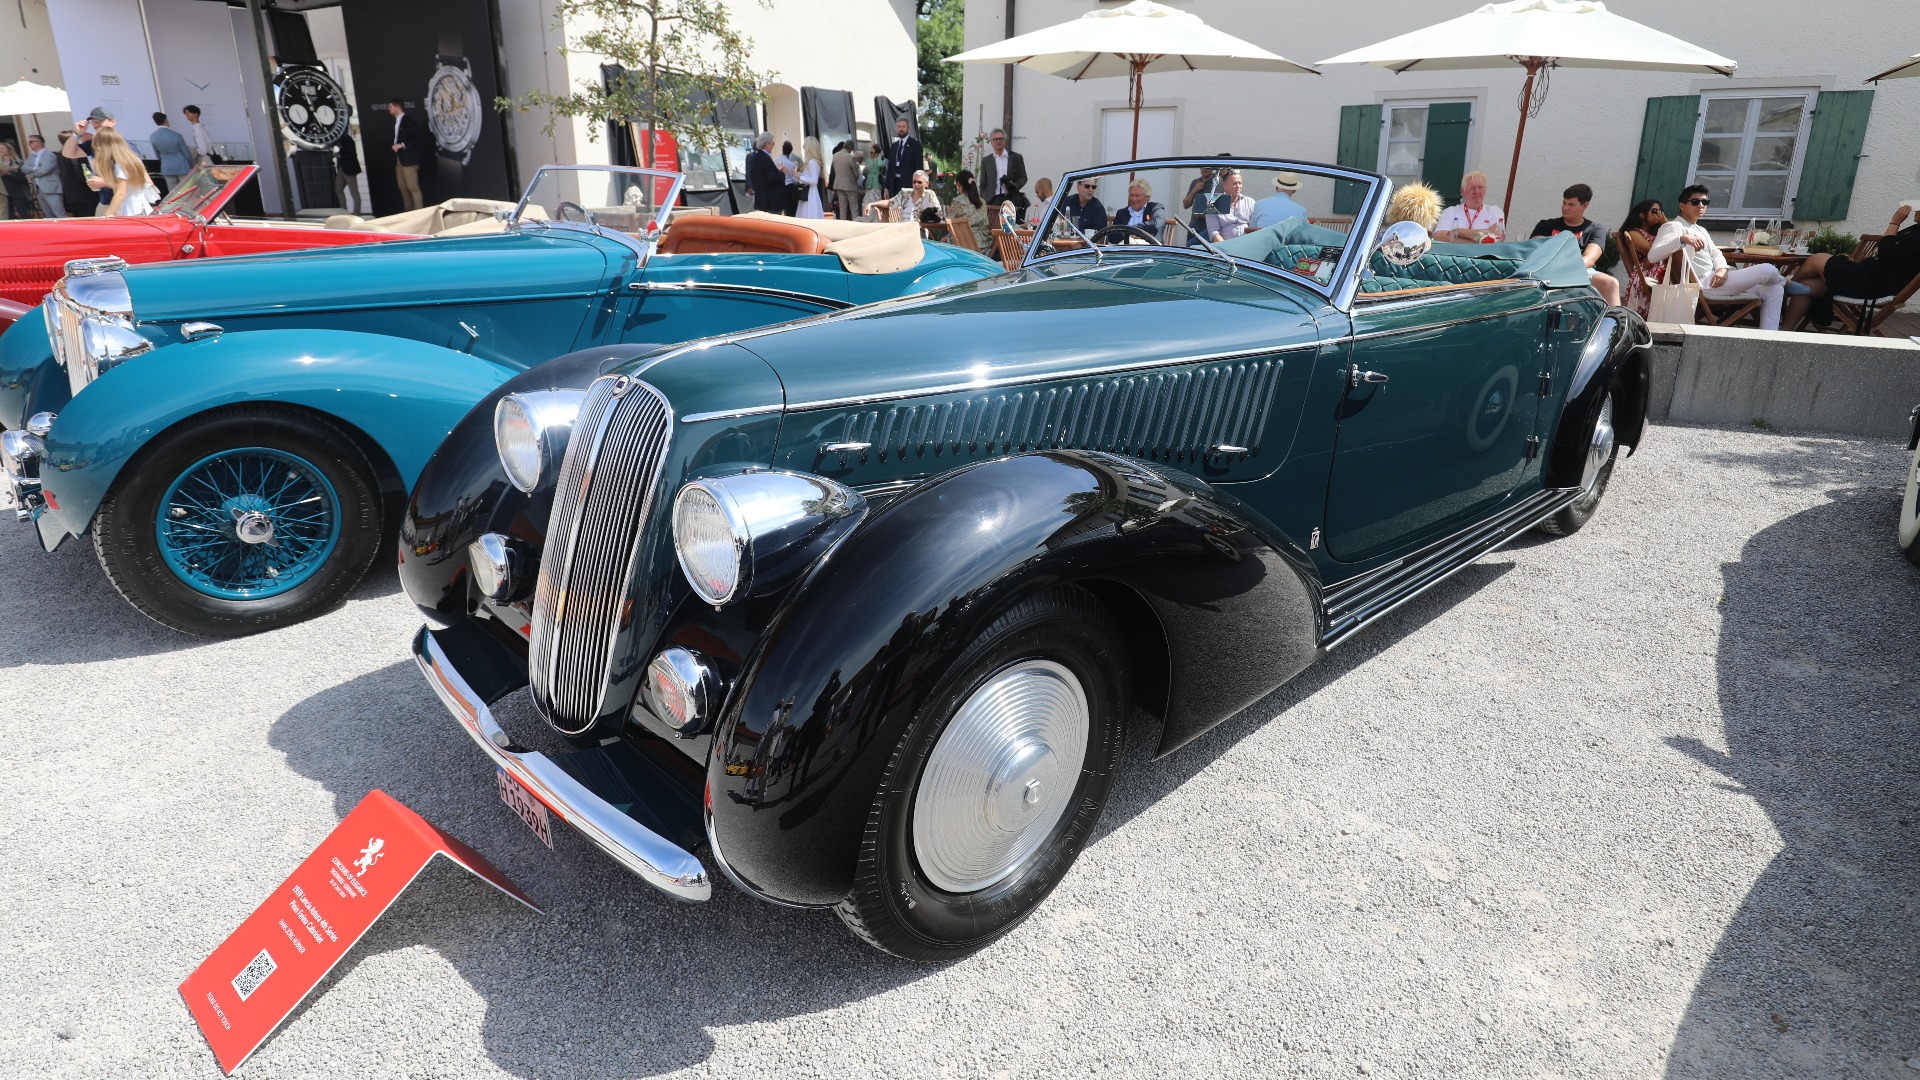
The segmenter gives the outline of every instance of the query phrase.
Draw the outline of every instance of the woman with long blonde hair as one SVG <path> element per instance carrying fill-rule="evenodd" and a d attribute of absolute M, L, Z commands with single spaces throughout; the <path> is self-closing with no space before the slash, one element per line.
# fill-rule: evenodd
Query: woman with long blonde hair
<path fill-rule="evenodd" d="M 94 135 L 92 167 L 95 174 L 87 179 L 88 186 L 96 190 L 112 188 L 112 198 L 102 216 L 135 216 L 150 214 L 159 196 L 140 157 L 127 140 L 112 128 L 103 128 Z"/>
<path fill-rule="evenodd" d="M 820 183 L 825 168 L 820 141 L 817 137 L 809 136 L 802 141 L 802 162 L 794 167 L 793 181 L 803 186 L 803 196 L 796 209 L 796 217 L 817 219 L 824 218 L 824 209 L 820 194 Z"/>

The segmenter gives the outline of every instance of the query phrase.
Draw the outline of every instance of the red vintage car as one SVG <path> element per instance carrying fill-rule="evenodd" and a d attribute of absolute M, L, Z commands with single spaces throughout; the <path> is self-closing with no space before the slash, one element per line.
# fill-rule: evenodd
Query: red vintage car
<path fill-rule="evenodd" d="M 116 255 L 130 264 L 418 238 L 411 234 L 321 228 L 318 224 L 224 219 L 225 204 L 256 173 L 257 165 L 206 165 L 196 168 L 149 216 L 0 222 L 0 332 L 43 299 L 63 273 L 67 260 Z"/>

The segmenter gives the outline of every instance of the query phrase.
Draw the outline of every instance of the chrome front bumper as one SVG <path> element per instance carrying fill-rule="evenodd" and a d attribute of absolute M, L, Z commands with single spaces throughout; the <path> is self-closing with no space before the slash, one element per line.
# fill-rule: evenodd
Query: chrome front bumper
<path fill-rule="evenodd" d="M 711 896 L 711 882 L 706 869 L 695 856 L 651 831 L 595 795 L 540 752 L 509 750 L 512 742 L 433 637 L 431 629 L 423 626 L 413 641 L 413 654 L 428 682 L 457 720 L 494 763 L 526 788 L 550 810 L 627 869 L 680 901 L 705 901 Z"/>

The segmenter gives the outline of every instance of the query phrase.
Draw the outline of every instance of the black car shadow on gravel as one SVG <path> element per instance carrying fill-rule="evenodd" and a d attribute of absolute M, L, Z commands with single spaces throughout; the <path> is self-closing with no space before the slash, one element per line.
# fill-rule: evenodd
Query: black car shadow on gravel
<path fill-rule="evenodd" d="M 554 828 L 555 850 L 549 851 L 499 802 L 489 763 L 427 688 L 413 663 L 401 662 L 316 694 L 278 718 L 268 736 L 293 769 L 331 791 L 342 818 L 370 790 L 379 787 L 484 854 L 546 910 L 536 916 L 451 865 L 440 865 L 416 881 L 277 1037 L 281 1041 L 323 994 L 372 956 L 417 946 L 432 948 L 485 1000 L 484 1047 L 495 1065 L 518 1075 L 650 1076 L 701 1063 L 713 1053 L 712 1029 L 817 1012 L 879 994 L 941 970 L 886 957 L 853 938 L 830 912 L 781 909 L 746 896 L 720 881 L 706 904 L 677 904 L 621 869 L 566 827 Z M 1163 762 L 1147 760 L 1158 737 L 1157 725 L 1140 716 L 1129 733 L 1134 745 L 1098 834 L 1103 837 L 1218 758 L 1259 725 L 1325 686 L 1506 573 L 1512 564 L 1475 564 L 1406 607 Z"/>
<path fill-rule="evenodd" d="M 853 937 L 830 912 L 784 909 L 747 897 L 720 880 L 705 904 L 677 903 L 619 867 L 570 829 L 556 825 L 551 852 L 498 800 L 491 764 L 429 690 L 413 662 L 400 662 L 314 695 L 275 720 L 268 737 L 294 770 L 324 785 L 342 817 L 371 789 L 380 788 L 484 854 L 546 911 L 537 916 L 456 868 L 442 867 L 422 876 L 333 973 L 327 986 L 346 977 L 371 956 L 423 945 L 439 953 L 486 1003 L 483 1046 L 498 1067 L 521 1076 L 650 1076 L 702 1063 L 714 1050 L 710 1030 L 816 1012 L 881 993 L 940 970 L 884 957 Z M 425 990 L 407 997 L 430 1015 L 434 1001 Z M 297 1021 L 274 1038 L 285 1041 Z"/>
<path fill-rule="evenodd" d="M 90 536 L 67 540 L 56 552 L 43 553 L 31 526 L 0 533 L 0 576 L 30 585 L 0 591 L 0 626 L 19 631 L 0 635 L 0 669 L 28 664 L 66 665 L 158 655 L 209 644 L 214 640 L 181 633 L 148 618 L 121 597 L 101 568 Z M 391 558 L 381 557 L 349 595 L 348 601 L 378 598 L 399 592 L 398 572 Z"/>
<path fill-rule="evenodd" d="M 1778 829 L 1782 848 L 1751 888 L 1704 967 L 1670 1051 L 1668 1075 L 1675 1077 L 1913 1076 L 1903 1062 L 1920 1054 L 1920 683 L 1920 576 L 1893 545 L 1898 496 L 1896 488 L 1831 491 L 1832 501 L 1779 521 L 1746 541 L 1739 561 L 1725 564 L 1717 668 L 1725 753 L 1694 738 L 1671 738 L 1670 745 L 1714 770 L 1700 781 L 1757 801 Z"/>

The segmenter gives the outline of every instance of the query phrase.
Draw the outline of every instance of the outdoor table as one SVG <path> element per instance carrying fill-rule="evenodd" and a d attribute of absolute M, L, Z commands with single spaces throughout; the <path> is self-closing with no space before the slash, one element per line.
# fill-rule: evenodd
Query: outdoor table
<path fill-rule="evenodd" d="M 1746 252 L 1738 248 L 1720 248 L 1723 256 L 1729 264 L 1738 266 L 1763 264 L 1778 266 L 1786 276 L 1791 277 L 1810 256 L 1809 255 L 1787 254 L 1776 255 Z"/>

